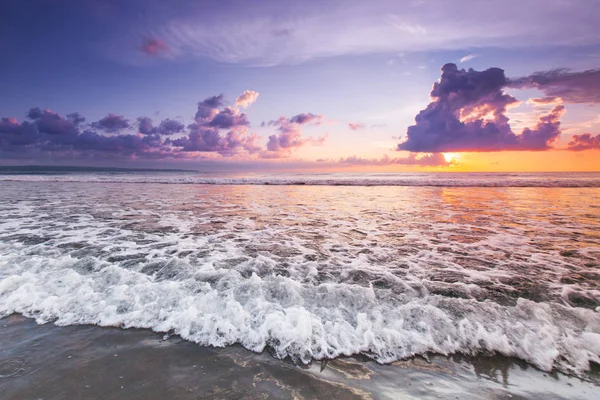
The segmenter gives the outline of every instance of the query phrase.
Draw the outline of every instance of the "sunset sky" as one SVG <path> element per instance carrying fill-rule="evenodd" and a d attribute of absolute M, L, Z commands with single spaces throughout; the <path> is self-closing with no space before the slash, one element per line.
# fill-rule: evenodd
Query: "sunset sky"
<path fill-rule="evenodd" d="M 414 0 L 194 1 L 122 0 L 3 0 L 0 15 L 0 165 L 83 165 L 224 170 L 423 171 L 600 171 L 600 3 L 596 0 L 501 0 L 476 1 Z"/>

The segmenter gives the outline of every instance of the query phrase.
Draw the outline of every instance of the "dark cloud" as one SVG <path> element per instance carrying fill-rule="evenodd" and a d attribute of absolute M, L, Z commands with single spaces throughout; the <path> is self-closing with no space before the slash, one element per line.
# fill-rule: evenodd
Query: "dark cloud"
<path fill-rule="evenodd" d="M 116 132 L 124 129 L 128 129 L 130 126 L 129 121 L 122 116 L 120 116 L 110 113 L 109 115 L 92 124 L 94 128 L 102 130 L 106 132 Z"/>
<path fill-rule="evenodd" d="M 30 119 L 34 120 L 42 117 L 43 113 L 43 112 L 40 108 L 36 107 L 34 108 L 32 108 L 28 111 L 27 116 Z"/>
<path fill-rule="evenodd" d="M 560 97 L 565 103 L 600 103 L 600 69 L 596 69 L 577 72 L 573 72 L 568 69 L 558 69 L 550 71 L 537 72 L 529 76 L 510 80 L 509 86 L 515 88 L 536 88 L 543 92 L 546 96 L 555 97 Z"/>
<path fill-rule="evenodd" d="M 183 132 L 185 128 L 184 124 L 179 121 L 167 118 L 161 122 L 158 128 L 158 133 L 161 135 L 170 135 Z"/>
<path fill-rule="evenodd" d="M 10 152 L 17 152 L 23 149 L 27 149 L 31 146 L 35 145 L 38 141 L 40 136 L 35 125 L 27 121 L 20 123 L 14 118 L 3 118 L 0 122 L 0 150 Z"/>
<path fill-rule="evenodd" d="M 303 138 L 301 132 L 301 125 L 311 123 L 319 123 L 323 116 L 312 114 L 300 114 L 288 119 L 283 117 L 273 123 L 278 129 L 278 134 L 270 136 L 267 148 L 257 144 L 260 137 L 249 132 L 249 122 L 246 115 L 234 107 L 223 107 L 223 95 L 208 98 L 199 103 L 194 123 L 186 127 L 178 120 L 164 119 L 156 127 L 150 117 L 139 117 L 133 126 L 139 133 L 127 134 L 121 131 L 133 127 L 125 117 L 111 114 L 92 124 L 84 124 L 85 119 L 79 113 L 72 113 L 64 117 L 51 111 L 32 108 L 27 114 L 28 120 L 21 122 L 13 118 L 1 118 L 0 123 L 0 154 L 10 153 L 10 157 L 21 155 L 56 158 L 141 158 L 148 159 L 171 158 L 195 158 L 199 155 L 193 153 L 211 152 L 226 156 L 257 154 L 265 158 L 279 158 L 289 155 L 292 149 L 308 144 L 318 145 L 323 143 L 325 136 L 318 138 Z M 254 95 L 250 96 L 247 91 L 241 101 L 248 103 Z"/>
<path fill-rule="evenodd" d="M 77 113 L 69 114 L 66 119 L 55 113 L 49 110 L 42 111 L 38 108 L 31 108 L 27 114 L 29 119 L 33 120 L 39 132 L 52 135 L 73 135 L 77 133 L 77 126 L 85 120 Z"/>
<path fill-rule="evenodd" d="M 154 134 L 156 129 L 153 125 L 152 119 L 148 117 L 138 117 L 137 121 L 138 123 L 138 131 L 143 134 L 147 135 L 150 134 Z"/>
<path fill-rule="evenodd" d="M 338 164 L 349 165 L 378 166 L 399 165 L 430 166 L 434 167 L 441 166 L 449 166 L 456 163 L 453 161 L 448 162 L 441 153 L 428 154 L 419 156 L 418 154 L 412 153 L 405 157 L 392 158 L 386 155 L 379 159 L 372 159 L 353 156 L 340 159 Z"/>
<path fill-rule="evenodd" d="M 289 121 L 292 123 L 302 124 L 311 123 L 315 122 L 314 123 L 318 124 L 322 121 L 323 117 L 322 115 L 318 115 L 310 113 L 301 113 L 290 118 Z"/>
<path fill-rule="evenodd" d="M 353 131 L 361 130 L 365 128 L 365 124 L 356 122 L 358 123 L 349 122 L 348 125 L 349 129 Z"/>
<path fill-rule="evenodd" d="M 442 67 L 442 75 L 440 81 L 435 83 L 431 92 L 432 102 L 415 117 L 416 124 L 408 128 L 406 141 L 398 145 L 398 150 L 405 150 L 413 152 L 495 151 L 514 150 L 545 150 L 551 148 L 551 144 L 560 133 L 558 118 L 565 109 L 561 106 L 555 107 L 548 115 L 542 116 L 535 128 L 526 128 L 519 136 L 511 130 L 508 118 L 505 114 L 508 106 L 519 104 L 518 100 L 502 90 L 509 84 L 503 70 L 498 68 L 490 68 L 484 71 L 458 69 L 455 64 L 447 64 Z"/>
<path fill-rule="evenodd" d="M 213 118 L 218 112 L 220 107 L 223 106 L 224 101 L 224 97 L 221 93 L 220 95 L 210 97 L 198 103 L 198 110 L 195 116 L 196 121 L 201 121 Z"/>
<path fill-rule="evenodd" d="M 145 40 L 141 48 L 143 52 L 147 54 L 152 56 L 156 56 L 169 51 L 169 47 L 161 40 L 156 38 L 150 38 Z"/>
<path fill-rule="evenodd" d="M 91 129 L 82 132 L 79 127 L 85 120 L 77 113 L 68 114 L 66 118 L 49 110 L 42 111 L 34 108 L 27 113 L 28 117 L 33 120 L 20 123 L 14 118 L 3 118 L 0 122 L 0 153 L 9 153 L 13 156 L 26 155 L 33 157 L 75 158 L 112 158 L 136 156 L 142 158 L 164 158 L 176 156 L 168 146 L 156 135 L 102 135 Z"/>
<path fill-rule="evenodd" d="M 585 133 L 580 135 L 574 135 L 571 140 L 568 144 L 567 150 L 574 151 L 580 151 L 596 149 L 594 150 L 600 150 L 600 134 L 596 135 L 595 137 L 588 133 Z"/>
<path fill-rule="evenodd" d="M 185 131 L 185 125 L 177 120 L 167 119 L 163 120 L 158 127 L 154 127 L 152 120 L 148 117 L 140 117 L 137 119 L 138 125 L 138 131 L 145 135 L 159 134 L 160 135 L 171 135 Z"/>
<path fill-rule="evenodd" d="M 214 127 L 220 129 L 231 129 L 236 127 L 245 126 L 250 126 L 249 122 L 245 113 L 240 113 L 234 108 L 225 108 L 217 113 L 212 119 L 212 120 L 208 122 L 208 126 Z"/>

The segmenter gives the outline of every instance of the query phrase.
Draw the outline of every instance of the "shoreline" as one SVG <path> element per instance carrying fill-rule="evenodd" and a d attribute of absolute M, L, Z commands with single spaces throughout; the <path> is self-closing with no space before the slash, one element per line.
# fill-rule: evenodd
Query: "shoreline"
<path fill-rule="evenodd" d="M 223 348 L 202 347 L 173 335 L 164 340 L 164 335 L 143 329 L 125 329 L 85 325 L 77 326 L 37 325 L 35 321 L 16 313 L 0 320 L 0 388 L 6 399 L 41 398 L 46 400 L 63 398 L 108 399 L 126 398 L 135 399 L 189 399 L 208 398 L 281 399 L 343 398 L 348 399 L 439 398 L 460 399 L 500 398 L 555 399 L 593 399 L 600 388 L 600 373 L 598 366 L 593 366 L 589 381 L 555 372 L 549 373 L 541 371 L 520 360 L 502 356 L 431 356 L 429 361 L 419 357 L 384 365 L 359 356 L 341 358 L 302 366 L 272 357 L 267 351 L 257 354 L 236 345 Z"/>

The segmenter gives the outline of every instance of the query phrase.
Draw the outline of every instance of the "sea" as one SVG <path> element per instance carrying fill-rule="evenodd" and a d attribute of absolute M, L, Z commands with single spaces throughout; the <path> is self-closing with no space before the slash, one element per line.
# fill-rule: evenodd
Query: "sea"
<path fill-rule="evenodd" d="M 212 173 L 188 171 L 4 167 L 0 169 L 0 319 L 17 313 L 41 323 L 147 329 L 203 346 L 236 346 L 300 364 L 358 355 L 381 364 L 431 355 L 500 355 L 522 360 L 538 369 L 582 377 L 600 363 L 600 173 Z"/>

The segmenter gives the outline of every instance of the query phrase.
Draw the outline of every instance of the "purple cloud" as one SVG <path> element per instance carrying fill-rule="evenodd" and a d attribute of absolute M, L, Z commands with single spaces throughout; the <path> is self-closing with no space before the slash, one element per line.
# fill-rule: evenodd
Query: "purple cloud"
<path fill-rule="evenodd" d="M 183 132 L 185 128 L 184 124 L 176 120 L 170 119 L 167 118 L 161 122 L 158 128 L 158 133 L 161 135 L 170 135 L 178 133 Z"/>
<path fill-rule="evenodd" d="M 356 122 L 358 123 L 349 122 L 348 125 L 349 129 L 353 131 L 356 131 L 361 130 L 365 128 L 365 124 Z"/>
<path fill-rule="evenodd" d="M 442 75 L 440 81 L 435 83 L 431 92 L 432 102 L 415 117 L 416 124 L 408 128 L 406 140 L 398 145 L 397 149 L 415 152 L 434 152 L 476 151 L 480 152 L 513 150 L 547 150 L 560 133 L 560 123 L 558 119 L 565 109 L 562 105 L 557 106 L 547 115 L 541 117 L 536 127 L 524 129 L 521 135 L 514 134 L 509 124 L 509 119 L 505 114 L 508 106 L 519 104 L 518 100 L 502 90 L 510 84 L 501 68 L 491 68 L 481 71 L 458 69 L 455 64 L 447 64 L 442 67 Z"/>
<path fill-rule="evenodd" d="M 77 126 L 86 120 L 77 113 L 69 114 L 66 119 L 49 110 L 45 110 L 43 111 L 38 108 L 31 108 L 27 114 L 28 118 L 33 120 L 39 132 L 52 135 L 72 135 L 77 133 Z"/>
<path fill-rule="evenodd" d="M 236 127 L 245 126 L 249 126 L 249 122 L 245 113 L 239 113 L 237 109 L 228 107 L 220 111 L 214 116 L 210 122 L 208 122 L 208 126 L 214 127 L 220 129 L 231 129 Z"/>
<path fill-rule="evenodd" d="M 190 131 L 189 135 L 172 141 L 172 145 L 182 148 L 179 151 L 188 152 L 216 152 L 225 156 L 231 156 L 244 150 L 251 154 L 259 151 L 260 149 L 256 142 L 259 136 L 255 135 L 247 135 L 245 129 L 229 131 L 225 136 L 221 135 L 218 128 L 200 125 L 196 123 L 189 126 Z"/>
<path fill-rule="evenodd" d="M 226 107 L 220 110 L 224 103 L 222 95 L 207 98 L 198 104 L 198 110 L 195 117 L 196 122 L 187 127 L 191 132 L 186 136 L 175 140 L 171 142 L 174 146 L 179 147 L 181 152 L 215 152 L 225 156 L 230 156 L 241 153 L 253 154 L 261 150 L 255 142 L 260 138 L 256 135 L 248 133 L 249 122 L 245 113 L 240 113 L 235 107 Z M 222 135 L 221 130 L 228 130 L 226 134 Z M 244 96 L 245 91 L 239 98 Z"/>
<path fill-rule="evenodd" d="M 288 157 L 291 153 L 293 149 L 308 145 L 322 145 L 327 138 L 327 134 L 317 138 L 310 137 L 306 138 L 302 136 L 302 125 L 309 123 L 319 124 L 323 116 L 310 113 L 303 113 L 290 118 L 280 117 L 278 120 L 270 121 L 268 125 L 277 127 L 279 133 L 269 136 L 267 144 L 267 151 L 261 153 L 261 157 L 266 158 L 279 158 Z"/>
<path fill-rule="evenodd" d="M 92 124 L 92 127 L 102 130 L 106 132 L 115 132 L 120 130 L 127 129 L 130 127 L 129 121 L 122 116 L 120 116 L 110 113 L 109 115 Z"/>
<path fill-rule="evenodd" d="M 186 127 L 179 121 L 166 118 L 156 127 L 151 118 L 143 116 L 136 119 L 137 134 L 124 134 L 119 131 L 133 127 L 125 117 L 112 114 L 84 127 L 84 119 L 79 113 L 72 113 L 64 117 L 51 111 L 32 107 L 27 114 L 29 120 L 21 123 L 13 118 L 1 118 L 0 123 L 0 153 L 5 154 L 58 158 L 138 158 L 149 159 L 172 158 L 194 158 L 199 156 L 195 153 L 209 152 L 228 157 L 237 155 L 244 156 L 257 154 L 262 158 L 279 158 L 289 156 L 293 149 L 306 145 L 321 145 L 325 140 L 327 135 L 316 138 L 302 136 L 302 125 L 317 124 L 323 119 L 321 115 L 306 113 L 287 118 L 283 117 L 271 122 L 271 126 L 277 126 L 278 133 L 270 137 L 266 147 L 258 144 L 260 137 L 249 132 L 249 122 L 246 115 L 234 107 L 223 107 L 223 95 L 208 98 L 199 103 L 195 122 Z M 182 133 L 174 138 L 165 137 Z"/>
<path fill-rule="evenodd" d="M 152 119 L 148 117 L 138 117 L 137 121 L 138 123 L 138 131 L 143 134 L 147 135 L 156 133 L 156 129 L 153 125 Z"/>
<path fill-rule="evenodd" d="M 77 113 L 68 114 L 65 118 L 51 111 L 34 108 L 29 111 L 27 115 L 33 122 L 26 121 L 19 123 L 15 118 L 3 118 L 0 122 L 0 152 L 15 157 L 23 155 L 35 157 L 71 158 L 120 158 L 124 157 L 157 158 L 165 158 L 177 156 L 167 144 L 161 140 L 158 135 L 102 135 L 93 130 L 80 131 L 79 127 L 85 119 Z"/>
<path fill-rule="evenodd" d="M 224 101 L 222 93 L 221 95 L 215 96 L 210 97 L 198 103 L 198 110 L 195 116 L 195 121 L 211 120 L 219 111 L 218 109 L 223 105 Z"/>
<path fill-rule="evenodd" d="M 288 122 L 299 124 L 313 123 L 318 124 L 323 120 L 323 116 L 310 113 L 301 113 L 290 118 Z"/>
<path fill-rule="evenodd" d="M 516 88 L 535 88 L 545 93 L 546 96 L 561 98 L 565 103 L 600 103 L 600 69 L 596 69 L 577 72 L 573 72 L 568 69 L 557 69 L 552 71 L 537 72 L 529 76 L 510 80 L 509 86 Z"/>
<path fill-rule="evenodd" d="M 170 135 L 183 132 L 185 129 L 185 125 L 177 120 L 167 119 L 163 120 L 158 127 L 154 127 L 152 120 L 148 117 L 140 117 L 137 119 L 138 125 L 138 131 L 145 135 L 159 134 L 160 135 Z"/>
<path fill-rule="evenodd" d="M 0 150 L 10 152 L 18 152 L 31 146 L 36 144 L 38 141 L 40 136 L 35 125 L 26 121 L 20 124 L 16 118 L 3 118 L 0 121 Z"/>
<path fill-rule="evenodd" d="M 568 144 L 567 150 L 573 151 L 596 150 L 600 150 L 600 134 L 596 135 L 595 137 L 588 133 L 586 133 L 579 135 L 573 135 L 572 140 Z"/>

